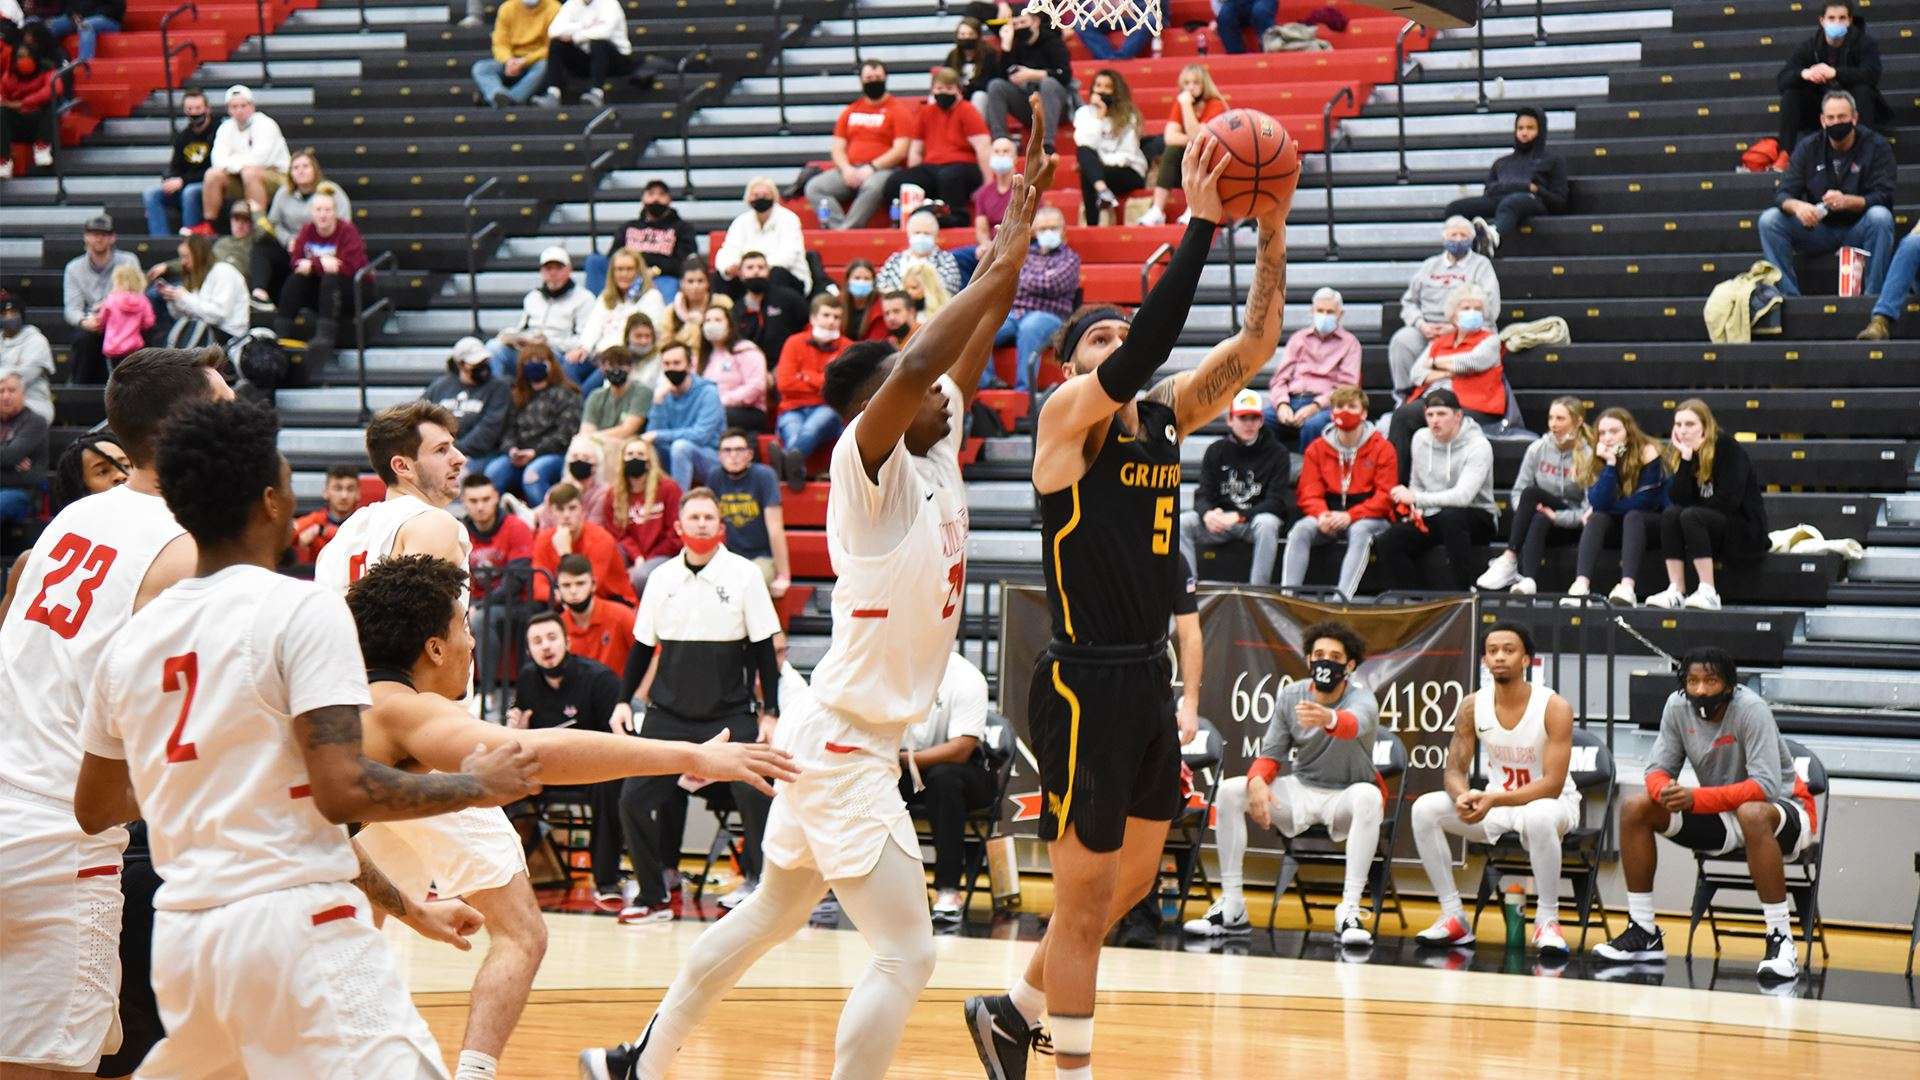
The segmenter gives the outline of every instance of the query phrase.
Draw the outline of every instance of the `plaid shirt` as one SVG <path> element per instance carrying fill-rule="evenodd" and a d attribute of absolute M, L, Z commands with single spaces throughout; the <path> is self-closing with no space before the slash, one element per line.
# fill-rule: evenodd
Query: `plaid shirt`
<path fill-rule="evenodd" d="M 1065 244 L 1051 252 L 1044 252 L 1035 244 L 1030 247 L 1027 258 L 1021 269 L 1012 310 L 1017 316 L 1035 312 L 1046 312 L 1065 318 L 1073 311 L 1075 293 L 1081 285 L 1081 260 L 1077 253 Z"/>

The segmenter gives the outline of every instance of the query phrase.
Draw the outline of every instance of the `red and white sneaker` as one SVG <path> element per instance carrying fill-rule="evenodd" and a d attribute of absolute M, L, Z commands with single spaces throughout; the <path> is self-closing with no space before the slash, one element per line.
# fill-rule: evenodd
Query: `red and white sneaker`
<path fill-rule="evenodd" d="M 1415 936 L 1417 945 L 1435 947 L 1447 947 L 1473 944 L 1476 936 L 1460 916 L 1443 915 L 1435 924 Z"/>
<path fill-rule="evenodd" d="M 1558 923 L 1547 923 L 1536 926 L 1532 939 L 1534 948 L 1544 956 L 1570 956 L 1570 949 L 1562 935 Z"/>
<path fill-rule="evenodd" d="M 203 221 L 193 226 L 182 229 L 182 235 L 190 235 L 215 236 L 215 230 L 211 223 Z"/>
<path fill-rule="evenodd" d="M 51 143 L 34 143 L 32 147 L 32 159 L 35 167 L 46 167 L 51 165 L 53 160 Z"/>
<path fill-rule="evenodd" d="M 617 917 L 618 924 L 627 925 L 672 921 L 677 917 L 669 903 L 656 906 L 635 903 L 627 906 L 620 911 Z"/>

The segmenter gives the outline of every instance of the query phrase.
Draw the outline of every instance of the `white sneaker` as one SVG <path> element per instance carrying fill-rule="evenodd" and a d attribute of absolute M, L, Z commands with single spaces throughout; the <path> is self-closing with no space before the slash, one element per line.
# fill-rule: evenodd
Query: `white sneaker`
<path fill-rule="evenodd" d="M 1476 587 L 1483 591 L 1492 591 L 1506 588 L 1518 579 L 1517 560 L 1502 553 L 1490 561 L 1486 570 L 1475 582 Z"/>
<path fill-rule="evenodd" d="M 1770 931 L 1766 939 L 1766 956 L 1757 966 L 1757 976 L 1763 980 L 1774 980 L 1787 981 L 1797 978 L 1798 972 L 1797 958 L 1793 939 L 1788 935 Z"/>
<path fill-rule="evenodd" d="M 958 890 L 947 889 L 938 891 L 932 906 L 931 913 L 932 920 L 937 923 L 957 923 L 962 921 L 963 913 L 961 895 Z"/>
<path fill-rule="evenodd" d="M 1543 954 L 1553 954 L 1561 956 L 1570 955 L 1570 950 L 1560 931 L 1558 923 L 1549 923 L 1536 926 L 1533 938 L 1534 949 Z"/>
<path fill-rule="evenodd" d="M 1714 587 L 1702 584 L 1693 593 L 1686 596 L 1682 606 L 1689 609 L 1717 611 L 1722 609 L 1722 601 Z"/>
<path fill-rule="evenodd" d="M 1184 211 L 1176 220 L 1176 224 L 1183 225 L 1188 224 L 1191 218 L 1191 211 Z"/>
<path fill-rule="evenodd" d="M 1645 599 L 1645 605 L 1649 607 L 1671 610 L 1680 608 L 1687 598 L 1680 590 L 1669 587 Z"/>
<path fill-rule="evenodd" d="M 532 99 L 535 104 L 542 107 L 557 107 L 562 104 L 562 95 L 558 87 L 550 87 Z"/>
<path fill-rule="evenodd" d="M 1336 908 L 1335 921 L 1340 943 L 1344 946 L 1364 946 L 1372 944 L 1373 938 L 1362 922 L 1360 908 L 1343 905 Z"/>
<path fill-rule="evenodd" d="M 1189 935 L 1209 937 L 1246 934 L 1251 933 L 1251 924 L 1243 904 L 1228 909 L 1226 898 L 1214 902 L 1204 917 L 1186 921 L 1182 929 Z"/>
<path fill-rule="evenodd" d="M 1515 579 L 1509 590 L 1512 595 L 1531 596 L 1537 594 L 1537 586 L 1535 580 L 1529 577 L 1522 576 Z"/>
<path fill-rule="evenodd" d="M 1562 607 L 1576 608 L 1583 606 L 1582 600 L 1591 594 L 1590 586 L 1581 582 L 1574 582 L 1568 589 L 1565 596 L 1557 603 Z"/>
<path fill-rule="evenodd" d="M 1502 241 L 1501 235 L 1497 227 L 1490 223 L 1483 223 L 1489 257 L 1495 254 Z"/>
<path fill-rule="evenodd" d="M 745 879 L 740 885 L 717 901 L 718 905 L 725 910 L 733 910 L 746 901 L 753 893 L 757 887 L 757 882 L 751 879 Z"/>
<path fill-rule="evenodd" d="M 40 167 L 50 166 L 53 160 L 51 144 L 35 143 L 32 150 L 32 159 L 35 166 Z"/>
<path fill-rule="evenodd" d="M 635 925 L 649 923 L 673 921 L 676 916 L 670 904 L 651 906 L 635 903 L 624 907 L 617 916 L 618 923 L 622 925 Z"/>
<path fill-rule="evenodd" d="M 584 92 L 581 97 L 581 105 L 591 108 L 600 108 L 604 103 L 605 95 L 603 90 L 597 86 Z"/>
<path fill-rule="evenodd" d="M 1166 224 L 1165 212 L 1156 207 L 1152 207 L 1143 213 L 1137 220 L 1135 224 L 1139 226 L 1157 226 Z"/>
<path fill-rule="evenodd" d="M 1622 582 L 1609 591 L 1606 598 L 1609 603 L 1617 606 L 1630 607 L 1635 607 L 1639 603 L 1633 589 L 1630 585 Z"/>
<path fill-rule="evenodd" d="M 1475 942 L 1475 935 L 1461 917 L 1443 914 L 1432 926 L 1416 935 L 1416 943 L 1425 946 L 1446 946 L 1469 945 Z"/>
<path fill-rule="evenodd" d="M 10 158 L 0 162 L 0 180 L 9 179 L 13 177 L 14 173 L 14 167 Z"/>

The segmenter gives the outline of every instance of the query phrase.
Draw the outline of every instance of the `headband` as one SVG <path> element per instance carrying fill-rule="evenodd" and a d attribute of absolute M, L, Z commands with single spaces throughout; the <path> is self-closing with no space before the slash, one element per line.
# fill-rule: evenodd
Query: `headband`
<path fill-rule="evenodd" d="M 1129 316 L 1119 308 L 1107 304 L 1086 311 L 1069 326 L 1062 340 L 1062 345 L 1058 358 L 1063 365 L 1071 362 L 1078 342 L 1092 326 L 1102 321 L 1115 320 L 1130 324 Z"/>

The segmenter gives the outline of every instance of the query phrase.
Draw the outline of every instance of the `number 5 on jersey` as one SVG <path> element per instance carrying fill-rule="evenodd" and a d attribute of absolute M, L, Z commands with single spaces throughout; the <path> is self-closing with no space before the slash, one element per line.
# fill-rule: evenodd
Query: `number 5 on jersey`
<path fill-rule="evenodd" d="M 1170 553 L 1173 527 L 1175 498 L 1170 496 L 1156 498 L 1154 509 L 1154 530 L 1151 549 L 1155 555 L 1165 555 Z"/>

